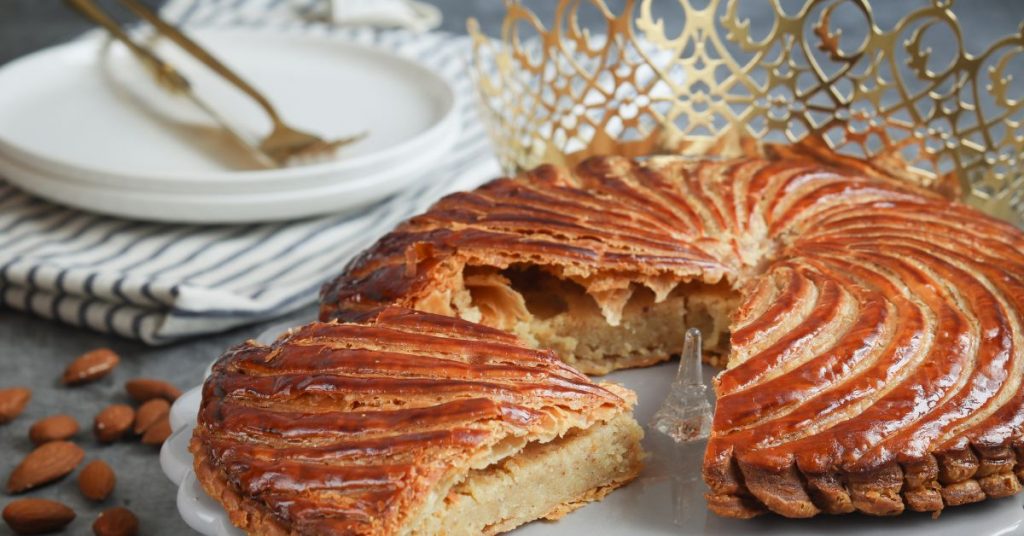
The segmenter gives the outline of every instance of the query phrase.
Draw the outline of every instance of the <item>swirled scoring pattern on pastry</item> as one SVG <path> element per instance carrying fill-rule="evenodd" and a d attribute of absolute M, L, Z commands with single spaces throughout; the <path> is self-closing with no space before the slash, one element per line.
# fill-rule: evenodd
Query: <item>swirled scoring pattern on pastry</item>
<path fill-rule="evenodd" d="M 858 511 L 885 516 L 911 510 L 929 511 L 1019 492 L 1024 419 L 1022 312 L 1024 308 L 1024 237 L 1019 230 L 934 193 L 885 176 L 864 163 L 835 156 L 804 156 L 794 149 L 771 157 L 717 160 L 594 158 L 571 171 L 547 166 L 448 197 L 381 240 L 323 289 L 322 318 L 342 318 L 387 302 L 459 316 L 517 332 L 590 373 L 656 362 L 678 347 L 679 326 L 650 334 L 642 330 L 679 315 L 712 331 L 729 331 L 709 348 L 728 356 L 726 368 L 714 381 L 718 402 L 704 466 L 710 508 L 721 515 L 746 518 L 769 510 L 792 517 Z M 616 335 L 603 339 L 594 333 L 606 328 Z M 601 325 L 585 319 L 595 310 Z M 600 353 L 602 339 L 615 350 Z"/>

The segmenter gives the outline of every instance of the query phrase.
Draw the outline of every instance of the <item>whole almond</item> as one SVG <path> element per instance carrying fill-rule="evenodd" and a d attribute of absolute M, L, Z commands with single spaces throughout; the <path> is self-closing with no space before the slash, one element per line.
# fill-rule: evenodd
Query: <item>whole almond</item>
<path fill-rule="evenodd" d="M 62 377 L 62 382 L 66 385 L 78 385 L 98 380 L 110 373 L 119 363 L 120 359 L 117 354 L 108 348 L 100 348 L 85 353 L 74 360 L 66 369 Z"/>
<path fill-rule="evenodd" d="M 136 435 L 141 435 L 162 417 L 169 414 L 170 403 L 162 398 L 155 398 L 146 402 L 136 410 L 135 420 L 133 430 Z"/>
<path fill-rule="evenodd" d="M 51 441 L 38 447 L 26 456 L 10 475 L 7 484 L 8 493 L 20 493 L 61 478 L 72 472 L 84 458 L 84 451 L 73 443 L 65 441 Z"/>
<path fill-rule="evenodd" d="M 0 424 L 5 424 L 13 420 L 20 415 L 31 398 L 32 393 L 30 389 L 22 387 L 14 387 L 10 388 L 0 389 Z"/>
<path fill-rule="evenodd" d="M 131 427 L 134 421 L 135 413 L 133 409 L 129 406 L 124 404 L 113 404 L 103 409 L 95 418 L 93 430 L 96 437 L 101 443 L 110 443 L 122 438 Z"/>
<path fill-rule="evenodd" d="M 138 520 L 134 514 L 128 509 L 121 507 L 114 507 L 101 512 L 92 526 L 95 536 L 135 536 L 138 532 Z"/>
<path fill-rule="evenodd" d="M 78 432 L 79 428 L 77 421 L 72 417 L 68 415 L 61 414 L 44 418 L 35 422 L 30 428 L 29 433 L 29 437 L 33 444 L 40 445 L 47 442 L 61 440 L 66 440 L 72 437 Z"/>
<path fill-rule="evenodd" d="M 4 508 L 2 515 L 5 522 L 15 533 L 20 535 L 39 534 L 58 531 L 70 523 L 76 516 L 74 511 L 62 503 L 50 500 L 34 498 L 27 498 L 13 501 Z"/>
<path fill-rule="evenodd" d="M 166 414 L 160 418 L 146 430 L 141 439 L 141 443 L 148 445 L 161 446 L 172 433 L 169 421 L 169 415 Z"/>
<path fill-rule="evenodd" d="M 116 483 L 116 477 L 114 472 L 108 464 L 101 460 L 94 460 L 85 466 L 78 476 L 78 485 L 81 492 L 86 498 L 95 501 L 103 501 L 110 495 L 114 488 Z"/>
<path fill-rule="evenodd" d="M 171 402 L 177 399 L 181 394 L 180 390 L 167 382 L 159 380 L 146 378 L 137 378 L 126 382 L 125 387 L 127 392 L 132 399 L 139 403 L 145 402 L 155 398 L 161 398 Z"/>

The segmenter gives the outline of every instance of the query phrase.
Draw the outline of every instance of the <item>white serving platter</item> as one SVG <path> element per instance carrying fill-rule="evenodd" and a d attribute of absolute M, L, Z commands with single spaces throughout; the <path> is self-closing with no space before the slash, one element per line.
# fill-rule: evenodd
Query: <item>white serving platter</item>
<path fill-rule="evenodd" d="M 342 150 L 335 159 L 278 169 L 242 169 L 236 165 L 244 152 L 232 148 L 215 122 L 190 101 L 164 92 L 125 47 L 98 34 L 26 56 L 0 68 L 0 171 L 10 181 L 42 197 L 88 210 L 132 218 L 210 223 L 299 217 L 353 208 L 396 193 L 447 156 L 458 138 L 459 116 L 455 93 L 428 56 L 413 61 L 385 50 L 348 43 L 325 35 L 279 34 L 235 29 L 194 31 L 191 35 L 265 93 L 289 122 L 330 139 L 367 131 L 368 137 Z M 188 76 L 200 97 L 256 139 L 270 130 L 267 116 L 247 97 L 170 44 L 160 41 L 155 48 Z M 268 216 L 264 198 L 286 195 L 291 206 L 276 216 Z"/>
<path fill-rule="evenodd" d="M 512 532 L 517 536 L 582 536 L 627 535 L 631 536 L 708 535 L 808 536 L 813 535 L 857 536 L 1008 536 L 1024 534 L 1024 495 L 947 509 L 935 520 L 929 514 L 909 513 L 888 519 L 855 514 L 840 516 L 820 516 L 807 520 L 793 520 L 775 516 L 764 516 L 744 521 L 721 518 L 707 512 L 704 496 L 706 488 L 700 477 L 700 467 L 705 441 L 680 447 L 646 425 L 663 400 L 675 373 L 677 362 L 672 362 L 646 368 L 615 372 L 598 379 L 622 384 L 640 394 L 635 416 L 646 429 L 645 447 L 650 454 L 647 465 L 638 479 L 599 502 L 589 504 L 556 522 L 533 522 Z M 201 398 L 201 387 L 196 387 L 180 397 L 171 409 L 171 423 L 175 432 L 161 450 L 161 464 L 168 477 L 179 486 L 177 501 L 180 513 L 190 527 L 207 536 L 235 536 L 243 534 L 231 525 L 224 510 L 204 492 L 195 479 L 188 446 Z M 291 326 L 278 324 L 262 334 L 258 339 L 269 343 Z M 705 367 L 705 377 L 715 372 L 709 367 Z"/>

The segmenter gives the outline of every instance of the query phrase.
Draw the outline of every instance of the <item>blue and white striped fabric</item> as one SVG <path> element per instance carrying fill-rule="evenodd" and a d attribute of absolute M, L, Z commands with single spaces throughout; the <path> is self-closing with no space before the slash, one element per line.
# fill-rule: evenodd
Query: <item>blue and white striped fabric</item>
<path fill-rule="evenodd" d="M 66 209 L 20 192 L 0 180 L 0 304 L 75 325 L 160 344 L 278 316 L 314 301 L 320 283 L 340 269 L 348 259 L 403 219 L 424 208 L 445 193 L 475 185 L 497 172 L 484 132 L 476 116 L 470 80 L 464 70 L 469 52 L 468 38 L 436 33 L 415 35 L 407 32 L 333 27 L 296 16 L 314 9 L 315 1 L 300 6 L 285 0 L 175 0 L 165 7 L 165 15 L 187 27 L 244 26 L 270 32 L 301 32 L 384 47 L 415 59 L 447 77 L 456 89 L 462 120 L 461 138 L 443 167 L 426 172 L 421 186 L 354 215 L 330 216 L 293 222 L 230 226 L 194 226 L 132 222 Z"/>

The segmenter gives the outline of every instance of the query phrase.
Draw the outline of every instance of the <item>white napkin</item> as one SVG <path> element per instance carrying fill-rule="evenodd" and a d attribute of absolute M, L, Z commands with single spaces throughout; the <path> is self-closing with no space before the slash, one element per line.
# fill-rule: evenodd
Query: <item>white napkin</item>
<path fill-rule="evenodd" d="M 442 19 L 441 11 L 435 6 L 415 0 L 330 0 L 330 19 L 337 24 L 368 25 L 379 27 L 400 27 L 416 32 L 422 32 L 435 29 L 440 26 Z"/>

